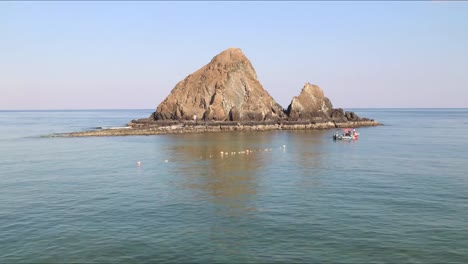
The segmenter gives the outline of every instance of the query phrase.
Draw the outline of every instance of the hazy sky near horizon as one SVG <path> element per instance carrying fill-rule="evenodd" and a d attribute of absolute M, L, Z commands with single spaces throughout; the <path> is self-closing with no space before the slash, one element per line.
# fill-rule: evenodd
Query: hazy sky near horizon
<path fill-rule="evenodd" d="M 0 2 L 0 110 L 29 109 L 153 109 L 169 94 L 177 82 L 206 64 L 218 53 L 230 47 L 240 47 L 251 61 L 264 88 L 285 108 L 306 82 L 320 85 L 335 107 L 349 108 L 370 107 L 468 107 L 468 2 L 431 1 L 397 2 L 392 1 L 370 2 L 270 2 L 266 1 L 256 2 L 107 2 L 78 1 L 48 2 L 13 2 Z"/>

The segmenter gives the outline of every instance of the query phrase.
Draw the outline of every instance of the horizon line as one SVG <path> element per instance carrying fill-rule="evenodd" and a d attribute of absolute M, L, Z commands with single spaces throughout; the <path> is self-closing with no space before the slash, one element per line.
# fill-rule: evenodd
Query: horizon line
<path fill-rule="evenodd" d="M 28 111 L 100 111 L 123 110 L 121 111 L 128 110 L 150 110 L 154 111 L 157 109 L 151 108 L 84 108 L 64 109 L 59 108 L 55 109 L 0 109 L 1 112 Z M 339 107 L 334 109 L 342 108 L 343 109 L 468 109 L 468 107 Z"/>

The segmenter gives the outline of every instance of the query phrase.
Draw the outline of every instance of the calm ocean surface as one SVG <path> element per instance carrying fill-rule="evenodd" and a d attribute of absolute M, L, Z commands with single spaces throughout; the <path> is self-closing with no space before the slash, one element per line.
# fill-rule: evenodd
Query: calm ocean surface
<path fill-rule="evenodd" d="M 359 140 L 350 142 L 334 142 L 331 137 L 334 130 L 213 133 L 207 134 L 79 138 L 42 137 L 54 133 L 80 131 L 100 126 L 108 127 L 125 125 L 131 119 L 148 117 L 152 110 L 26 111 L 0 111 L 0 263 L 64 262 L 109 263 L 129 262 L 220 263 L 327 262 L 338 263 L 468 263 L 468 109 L 354 109 L 358 114 L 381 121 L 386 126 L 357 129 L 361 134 Z M 220 151 L 237 152 L 248 149 L 258 150 L 249 155 L 239 154 L 221 157 Z"/>

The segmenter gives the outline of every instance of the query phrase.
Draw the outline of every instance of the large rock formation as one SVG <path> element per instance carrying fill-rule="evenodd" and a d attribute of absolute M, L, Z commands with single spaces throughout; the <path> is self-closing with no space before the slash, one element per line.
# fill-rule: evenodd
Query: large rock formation
<path fill-rule="evenodd" d="M 359 117 L 354 112 L 344 111 L 340 108 L 334 110 L 331 102 L 324 94 L 323 90 L 318 86 L 306 83 L 298 96 L 294 96 L 287 110 L 288 119 L 292 121 L 303 121 L 307 120 L 312 121 L 330 121 L 342 122 L 366 120 Z"/>
<path fill-rule="evenodd" d="M 332 104 L 328 98 L 324 94 L 323 90 L 319 86 L 313 85 L 306 83 L 302 89 L 301 93 L 297 96 L 293 97 L 291 103 L 288 107 L 287 112 L 289 119 L 294 121 L 299 120 L 325 119 L 325 120 L 329 119 L 333 108 Z"/>
<path fill-rule="evenodd" d="M 270 96 L 257 79 L 256 73 L 250 62 L 239 48 L 231 48 L 222 52 L 213 58 L 211 62 L 179 82 L 173 89 L 167 98 L 160 104 L 150 118 L 156 120 L 185 120 L 202 119 L 208 121 L 214 120 L 247 121 L 267 121 L 285 119 L 286 115 L 280 105 Z"/>
<path fill-rule="evenodd" d="M 231 48 L 222 52 L 213 58 L 210 63 L 201 68 L 178 83 L 150 117 L 143 121 L 148 122 L 158 121 L 159 125 L 165 122 L 176 122 L 186 120 L 202 119 L 206 121 L 237 121 L 241 122 L 256 121 L 302 121 L 317 122 L 327 121 L 341 122 L 370 121 L 366 118 L 360 118 L 353 112 L 344 111 L 340 108 L 334 110 L 332 103 L 324 94 L 323 90 L 318 86 L 306 83 L 298 96 L 294 97 L 286 111 L 270 96 L 257 79 L 256 73 L 252 65 L 239 48 Z"/>
<path fill-rule="evenodd" d="M 255 131 L 278 130 L 315 129 L 340 128 L 366 126 L 376 126 L 381 124 L 373 120 L 359 117 L 353 112 L 344 111 L 340 108 L 334 110 L 330 101 L 319 87 L 306 82 L 299 96 L 293 98 L 291 103 L 286 111 L 270 96 L 257 79 L 256 73 L 250 62 L 239 48 L 231 48 L 222 52 L 213 58 L 211 62 L 187 77 L 176 85 L 170 93 L 150 117 L 130 121 L 126 127 L 118 129 L 108 129 L 62 134 L 66 136 L 115 136 L 138 135 L 150 135 L 176 133 L 188 133 L 230 131 Z M 184 122 L 184 120 L 201 119 L 214 122 Z"/>

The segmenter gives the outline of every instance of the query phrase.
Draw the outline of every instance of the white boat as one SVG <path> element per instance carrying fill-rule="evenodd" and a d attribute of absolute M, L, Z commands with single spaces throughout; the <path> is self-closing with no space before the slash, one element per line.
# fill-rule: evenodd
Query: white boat
<path fill-rule="evenodd" d="M 354 129 L 345 128 L 344 130 L 343 128 L 343 134 L 339 134 L 337 131 L 333 136 L 333 139 L 336 140 L 354 140 L 358 139 L 359 135 L 359 133 Z"/>

